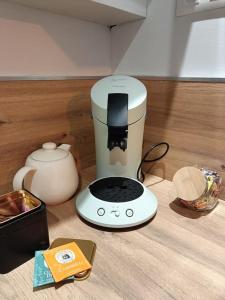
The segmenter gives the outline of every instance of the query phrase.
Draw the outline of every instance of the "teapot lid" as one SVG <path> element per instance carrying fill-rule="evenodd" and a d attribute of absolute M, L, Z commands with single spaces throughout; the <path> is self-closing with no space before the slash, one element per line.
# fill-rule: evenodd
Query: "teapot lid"
<path fill-rule="evenodd" d="M 38 161 L 49 162 L 63 159 L 64 158 L 69 155 L 69 152 L 59 148 L 58 149 L 56 144 L 51 142 L 49 142 L 43 144 L 41 149 L 37 150 L 32 153 L 31 154 L 31 158 Z"/>

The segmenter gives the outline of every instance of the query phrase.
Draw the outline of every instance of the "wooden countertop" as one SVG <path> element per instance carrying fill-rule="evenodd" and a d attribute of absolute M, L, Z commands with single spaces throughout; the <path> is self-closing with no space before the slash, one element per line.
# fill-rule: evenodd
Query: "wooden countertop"
<path fill-rule="evenodd" d="M 61 205 L 48 208 L 48 217 L 50 238 L 50 242 L 59 237 L 90 239 L 96 242 L 97 250 L 91 276 L 85 281 L 68 283 L 56 288 L 52 287 L 33 292 L 32 284 L 34 260 L 33 259 L 6 275 L 0 275 L 0 299 L 60 299 L 96 299 L 101 300 L 134 299 L 155 300 L 180 299 L 208 300 L 225 299 L 225 202 L 221 200 L 216 208 L 211 212 L 206 214 L 190 211 L 173 201 L 174 195 L 173 184 L 169 181 L 149 175 L 145 183 L 157 195 L 159 202 L 158 213 L 151 223 L 136 230 L 121 232 L 113 232 L 100 230 L 90 227 L 81 221 L 75 213 L 73 201 L 68 201 Z M 83 175 L 85 179 L 84 185 L 93 179 L 94 169 L 90 168 L 84 171 Z"/>

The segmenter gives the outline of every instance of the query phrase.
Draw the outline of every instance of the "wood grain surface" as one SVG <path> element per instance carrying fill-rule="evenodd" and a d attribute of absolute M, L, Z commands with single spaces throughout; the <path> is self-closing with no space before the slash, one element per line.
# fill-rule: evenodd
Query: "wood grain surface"
<path fill-rule="evenodd" d="M 166 157 L 161 161 L 153 166 L 146 166 L 146 168 L 154 174 L 167 179 L 171 180 L 178 169 L 185 166 L 207 166 L 218 171 L 223 178 L 223 182 L 225 182 L 225 124 L 224 120 L 225 114 L 225 83 L 167 81 L 165 80 L 148 80 L 142 79 L 143 83 L 146 85 L 148 92 L 148 110 L 145 130 L 144 147 L 145 151 L 152 144 L 164 141 L 168 142 L 171 147 Z M 224 187 L 221 196 L 225 198 L 225 191 Z"/>
<path fill-rule="evenodd" d="M 173 299 L 182 300 L 220 300 L 225 299 L 225 257 L 224 253 L 225 241 L 225 201 L 220 201 L 218 206 L 210 213 L 202 213 L 188 210 L 174 200 L 174 188 L 172 182 L 153 176 L 148 176 L 145 183 L 156 195 L 159 201 L 159 208 L 156 217 L 148 224 L 135 230 L 115 231 L 104 231 L 89 226 L 81 221 L 75 212 L 73 200 L 68 201 L 63 204 L 48 208 L 48 220 L 51 242 L 58 237 L 89 239 L 97 242 L 97 251 L 91 275 L 86 281 L 70 283 L 42 289 L 33 293 L 32 283 L 34 258 L 6 275 L 0 275 L 0 299 L 9 300 L 16 299 L 20 300 L 33 299 L 52 299 L 56 300 L 71 299 L 87 300 L 92 299 L 101 300 L 169 300 Z M 84 185 L 94 179 L 95 168 L 91 167 L 82 171 Z"/>
<path fill-rule="evenodd" d="M 92 120 L 90 116 L 91 111 L 90 104 L 90 90 L 95 80 L 81 80 L 37 81 L 0 81 L 0 193 L 10 191 L 13 175 L 23 165 L 28 154 L 40 147 L 43 142 L 50 141 L 58 143 L 66 142 L 72 144 L 72 152 L 78 161 L 79 169 L 88 167 L 95 163 L 94 135 Z M 148 170 L 154 174 L 167 179 L 172 179 L 178 169 L 185 166 L 206 166 L 218 170 L 225 182 L 225 124 L 224 120 L 225 112 L 225 83 L 183 82 L 160 80 L 148 80 L 140 78 L 148 89 L 148 108 L 144 139 L 144 150 L 154 143 L 166 141 L 170 144 L 171 148 L 165 159 L 154 165 L 146 165 L 145 170 Z M 221 196 L 225 198 L 225 188 Z"/>
<path fill-rule="evenodd" d="M 203 174 L 198 168 L 192 167 L 184 167 L 180 169 L 175 173 L 175 174 L 172 181 L 173 181 L 177 193 L 176 195 L 178 198 L 190 201 L 193 201 L 199 199 L 208 189 L 208 185 L 207 180 Z"/>
<path fill-rule="evenodd" d="M 16 81 L 0 82 L 0 182 L 0 193 L 6 192 L 12 189 L 12 180 L 15 173 L 18 169 L 24 165 L 26 157 L 33 151 L 41 147 L 42 143 L 49 141 L 57 143 L 68 143 L 72 145 L 72 151 L 78 162 L 79 168 L 93 165 L 95 161 L 94 148 L 94 139 L 90 105 L 90 89 L 96 80 L 65 80 L 63 81 Z"/>

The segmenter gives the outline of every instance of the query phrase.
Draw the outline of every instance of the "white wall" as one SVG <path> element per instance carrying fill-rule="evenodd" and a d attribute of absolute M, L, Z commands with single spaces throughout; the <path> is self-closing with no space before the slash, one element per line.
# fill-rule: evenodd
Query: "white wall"
<path fill-rule="evenodd" d="M 106 26 L 88 22 L 10 3 L 0 0 L 0 76 L 76 76 L 107 75 L 112 72 L 137 75 L 156 76 L 209 77 L 225 77 L 225 8 L 182 17 L 175 17 L 176 0 L 149 0 L 148 15 L 147 20 L 134 22 L 114 27 L 110 33 Z"/>
<path fill-rule="evenodd" d="M 149 2 L 148 11 L 148 16 L 146 20 L 140 21 L 118 26 L 112 29 L 112 66 L 114 73 L 120 73 L 151 76 L 171 76 L 194 77 L 225 77 L 225 9 L 210 11 L 182 17 L 175 17 L 176 5 L 176 0 L 153 0 Z"/>
<path fill-rule="evenodd" d="M 105 26 L 83 21 L 76 19 L 46 12 L 18 5 L 0 1 L 0 76 L 29 76 L 33 75 L 40 76 L 77 76 L 106 75 L 111 73 L 110 58 L 110 34 L 109 29 Z"/>
<path fill-rule="evenodd" d="M 130 13 L 139 14 L 145 16 L 146 16 L 146 10 L 147 0 L 93 0 L 98 3 L 107 5 L 108 6 L 115 7 L 122 10 L 132 12 Z"/>

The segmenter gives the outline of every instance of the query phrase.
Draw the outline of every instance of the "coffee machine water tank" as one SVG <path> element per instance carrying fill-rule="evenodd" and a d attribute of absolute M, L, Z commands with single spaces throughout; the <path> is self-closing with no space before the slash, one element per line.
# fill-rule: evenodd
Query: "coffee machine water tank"
<path fill-rule="evenodd" d="M 146 111 L 147 91 L 143 83 L 133 77 L 121 75 L 112 75 L 104 78 L 100 80 L 92 87 L 91 94 L 92 112 L 94 124 L 96 156 L 97 178 L 113 176 L 117 176 L 135 178 L 137 177 L 137 170 L 141 161 L 144 127 Z"/>

